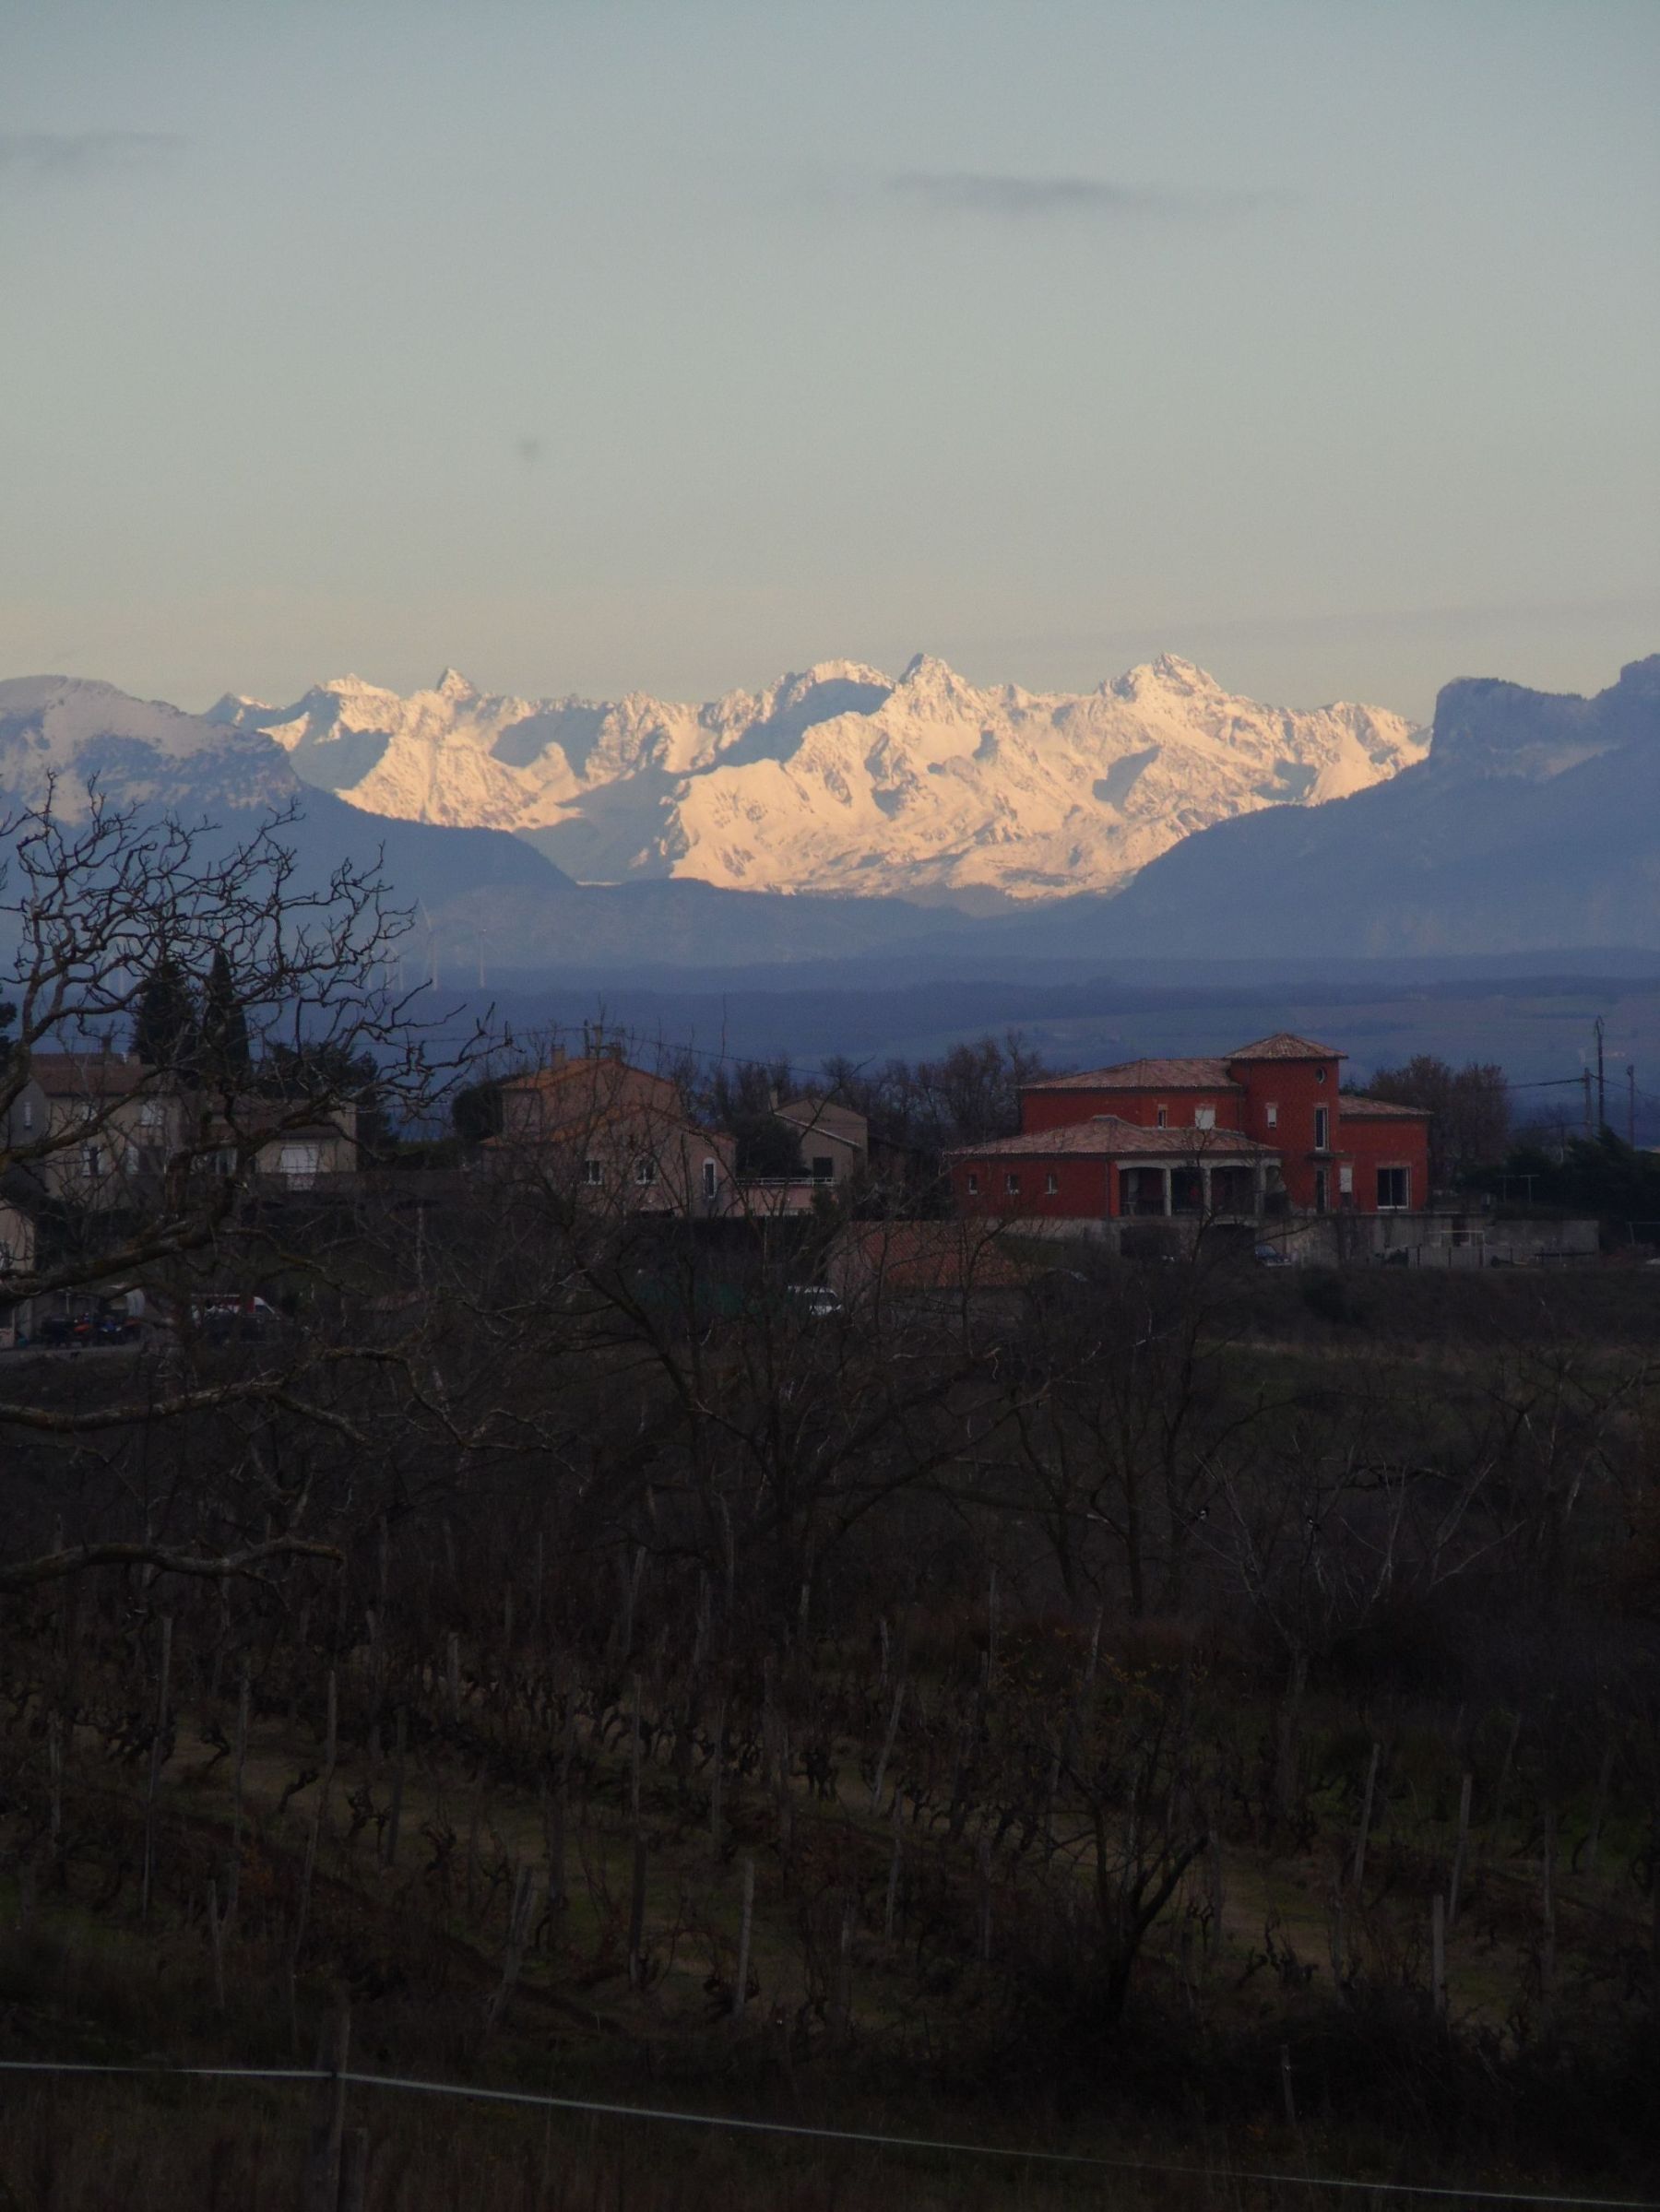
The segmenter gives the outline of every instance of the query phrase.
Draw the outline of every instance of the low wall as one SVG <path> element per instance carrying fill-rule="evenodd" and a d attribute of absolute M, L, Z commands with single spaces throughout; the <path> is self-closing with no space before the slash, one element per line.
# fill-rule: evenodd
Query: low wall
<path fill-rule="evenodd" d="M 1273 1249 L 1288 1264 L 1328 1267 L 1347 1264 L 1473 1269 L 1488 1266 L 1535 1266 L 1585 1261 L 1595 1258 L 1599 1248 L 1598 1224 L 1593 1218 L 1495 1218 L 1481 1212 L 1419 1212 L 1275 1216 L 1255 1224 L 1234 1223 L 1212 1224 L 1207 1235 Z M 1115 1250 L 1147 1256 L 1190 1249 L 1203 1228 L 1196 1217 L 1021 1221 L 1016 1231 L 1022 1236 L 1104 1242 Z"/>

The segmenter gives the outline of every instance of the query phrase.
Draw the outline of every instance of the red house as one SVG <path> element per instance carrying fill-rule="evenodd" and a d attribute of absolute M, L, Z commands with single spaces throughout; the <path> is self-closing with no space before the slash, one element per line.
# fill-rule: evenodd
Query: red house
<path fill-rule="evenodd" d="M 1403 1212 L 1424 1208 L 1429 1199 L 1427 1113 L 1340 1094 L 1340 1051 L 1283 1032 L 1217 1058 L 1145 1059 L 1106 1069 L 1052 1078 L 1022 1088 L 1020 1134 L 953 1152 L 947 1160 L 959 1211 L 1076 1221 L 1175 1215 L 1253 1221 L 1271 1210 L 1303 1213 Z"/>

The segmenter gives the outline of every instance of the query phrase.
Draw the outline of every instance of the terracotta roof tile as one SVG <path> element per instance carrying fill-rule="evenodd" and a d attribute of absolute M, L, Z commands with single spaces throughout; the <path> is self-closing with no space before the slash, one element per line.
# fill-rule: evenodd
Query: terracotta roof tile
<path fill-rule="evenodd" d="M 109 1096 L 128 1093 L 139 1087 L 155 1072 L 136 1058 L 122 1053 L 34 1051 L 30 1054 L 28 1074 L 48 1096 L 63 1097 Z"/>
<path fill-rule="evenodd" d="M 1110 1090 L 1142 1091 L 1152 1089 L 1238 1090 L 1240 1086 L 1234 1082 L 1224 1059 L 1207 1057 L 1178 1057 L 1170 1058 L 1146 1058 L 1097 1070 L 1049 1078 L 1021 1087 L 1030 1091 Z"/>
<path fill-rule="evenodd" d="M 1428 1120 L 1433 1118 L 1429 1110 L 1385 1100 L 1346 1094 L 1340 1100 L 1341 1118 L 1408 1118 Z"/>
<path fill-rule="evenodd" d="M 1313 1042 L 1287 1032 L 1279 1032 L 1228 1053 L 1226 1057 L 1229 1064 L 1244 1061 L 1306 1061 L 1340 1059 L 1348 1057 L 1332 1047 Z"/>
<path fill-rule="evenodd" d="M 969 1160 L 991 1157 L 1074 1156 L 1109 1158 L 1163 1157 L 1218 1159 L 1226 1157 L 1279 1157 L 1278 1148 L 1260 1142 L 1236 1130 L 1145 1128 L 1115 1116 L 1101 1116 L 1059 1128 L 989 1141 L 978 1145 L 953 1148 L 947 1158 Z"/>

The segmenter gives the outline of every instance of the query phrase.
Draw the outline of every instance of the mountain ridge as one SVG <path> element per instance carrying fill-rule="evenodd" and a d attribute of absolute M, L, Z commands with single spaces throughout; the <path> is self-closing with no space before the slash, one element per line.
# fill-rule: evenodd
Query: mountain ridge
<path fill-rule="evenodd" d="M 1306 949 L 1312 929 L 1329 952 L 1371 956 L 1404 952 L 1529 951 L 1552 944 L 1660 943 L 1660 654 L 1626 664 L 1615 683 L 1590 696 L 1547 693 L 1495 679 L 1459 679 L 1440 692 L 1428 756 L 1394 778 L 1313 811 L 1263 813 L 1216 824 L 1157 858 L 1111 905 L 1102 940 L 1118 950 L 1154 941 L 1174 954 L 1214 947 L 1220 932 L 1238 952 L 1273 956 Z"/>
<path fill-rule="evenodd" d="M 208 710 L 208 721 L 272 737 L 304 779 L 372 813 L 516 831 L 581 882 L 694 878 L 727 889 L 906 897 L 993 893 L 1026 902 L 1117 889 L 1172 843 L 1214 822 L 1278 803 L 1311 807 L 1370 787 L 1422 759 L 1423 735 L 1398 715 L 1346 702 L 1305 711 L 1267 706 L 1231 693 L 1198 667 L 1168 654 L 1083 693 L 1033 692 L 1014 684 L 978 687 L 934 656 L 917 654 L 896 680 L 860 661 L 824 660 L 763 688 L 684 705 L 635 691 L 611 701 L 485 693 L 451 667 L 432 688 L 404 696 L 353 677 L 329 680 L 284 708 L 228 694 Z"/>

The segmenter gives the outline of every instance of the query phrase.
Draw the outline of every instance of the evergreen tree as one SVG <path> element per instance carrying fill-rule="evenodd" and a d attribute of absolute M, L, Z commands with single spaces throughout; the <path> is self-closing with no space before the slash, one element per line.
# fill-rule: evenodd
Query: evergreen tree
<path fill-rule="evenodd" d="M 230 961 L 221 946 L 214 952 L 204 990 L 201 1021 L 202 1061 L 204 1072 L 211 1082 L 229 1087 L 237 1087 L 250 1071 L 251 1055 L 245 1013 L 238 997 Z"/>
<path fill-rule="evenodd" d="M 459 1138 L 468 1144 L 478 1144 L 503 1132 L 502 1088 L 499 1080 L 487 1079 L 459 1089 L 451 1101 L 451 1121 Z"/>
<path fill-rule="evenodd" d="M 161 954 L 140 988 L 135 1012 L 131 1048 L 136 1058 L 148 1066 L 186 1077 L 194 1077 L 201 1045 L 201 1016 L 190 980 L 183 967 L 171 954 Z"/>

